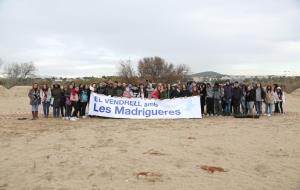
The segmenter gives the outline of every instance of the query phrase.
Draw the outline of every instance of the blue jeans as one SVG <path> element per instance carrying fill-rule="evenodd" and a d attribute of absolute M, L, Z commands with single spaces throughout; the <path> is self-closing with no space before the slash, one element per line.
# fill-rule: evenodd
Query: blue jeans
<path fill-rule="evenodd" d="M 32 112 L 38 112 L 38 108 L 39 104 L 37 103 L 33 104 L 32 105 Z"/>
<path fill-rule="evenodd" d="M 60 112 L 60 107 L 53 107 L 53 117 L 55 118 L 59 118 Z"/>
<path fill-rule="evenodd" d="M 226 100 L 225 101 L 225 114 L 230 114 L 231 112 L 231 105 L 232 99 L 231 98 Z"/>
<path fill-rule="evenodd" d="M 255 106 L 257 114 L 260 114 L 258 115 L 262 114 L 262 101 L 256 101 L 255 104 Z"/>
<path fill-rule="evenodd" d="M 268 114 L 270 114 L 271 116 L 272 112 L 272 106 L 274 105 L 270 104 L 266 104 L 267 109 L 266 107 L 267 113 Z"/>
<path fill-rule="evenodd" d="M 48 117 L 49 113 L 50 102 L 46 102 L 48 101 L 44 102 L 43 103 L 43 108 L 44 116 L 47 117 Z"/>
<path fill-rule="evenodd" d="M 253 114 L 254 101 L 251 101 L 247 102 L 247 108 L 248 114 Z"/>

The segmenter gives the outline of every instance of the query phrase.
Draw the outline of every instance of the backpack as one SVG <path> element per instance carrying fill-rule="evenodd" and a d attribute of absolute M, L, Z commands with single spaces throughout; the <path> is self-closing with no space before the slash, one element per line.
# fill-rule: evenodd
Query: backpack
<path fill-rule="evenodd" d="M 80 102 L 88 102 L 88 96 L 86 91 L 82 91 L 80 95 Z"/>
<path fill-rule="evenodd" d="M 71 105 L 71 101 L 69 96 L 66 96 L 66 100 L 65 103 L 68 107 L 69 106 Z"/>

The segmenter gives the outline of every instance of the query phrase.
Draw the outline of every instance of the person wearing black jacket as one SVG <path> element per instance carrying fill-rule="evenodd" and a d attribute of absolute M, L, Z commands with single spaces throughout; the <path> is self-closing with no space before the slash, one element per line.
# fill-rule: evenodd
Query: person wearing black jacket
<path fill-rule="evenodd" d="M 55 118 L 59 118 L 60 114 L 61 97 L 61 89 L 59 84 L 55 84 L 54 83 L 53 88 L 51 92 L 53 100 L 52 104 L 53 108 L 53 117 Z"/>
<path fill-rule="evenodd" d="M 64 85 L 61 91 L 61 97 L 60 106 L 61 116 L 64 117 L 65 117 L 66 105 L 66 101 L 65 92 L 66 92 L 68 88 L 67 85 Z"/>
<path fill-rule="evenodd" d="M 104 83 L 100 83 L 99 87 L 97 89 L 97 93 L 99 94 L 108 95 L 107 88 L 107 87 L 106 83 L 102 82 Z"/>
<path fill-rule="evenodd" d="M 178 86 L 173 85 L 171 86 L 170 95 L 170 99 L 177 98 L 181 97 L 181 91 L 179 87 L 178 89 Z"/>
<path fill-rule="evenodd" d="M 140 83 L 139 86 L 137 96 L 139 98 L 148 98 L 148 92 L 145 86 L 143 85 L 145 84 Z"/>
<path fill-rule="evenodd" d="M 185 85 L 182 85 L 182 89 L 180 95 L 182 97 L 190 97 L 191 95 L 191 94 L 188 89 L 187 89 Z"/>
<path fill-rule="evenodd" d="M 205 108 L 206 101 L 205 103 L 206 97 L 206 85 L 204 84 L 200 84 L 198 85 L 197 86 L 197 87 L 199 91 L 200 100 L 201 104 L 201 112 L 203 116 L 205 112 L 204 108 Z"/>
<path fill-rule="evenodd" d="M 242 95 L 242 90 L 239 86 L 239 83 L 236 81 L 234 84 L 234 86 L 232 90 L 232 100 L 233 110 L 235 115 L 238 114 L 240 114 L 240 101 L 242 97 L 243 93 Z"/>
<path fill-rule="evenodd" d="M 246 102 L 247 106 L 248 114 L 251 114 L 252 116 L 253 112 L 254 104 L 256 97 L 256 92 L 252 85 L 249 85 L 246 92 Z"/>

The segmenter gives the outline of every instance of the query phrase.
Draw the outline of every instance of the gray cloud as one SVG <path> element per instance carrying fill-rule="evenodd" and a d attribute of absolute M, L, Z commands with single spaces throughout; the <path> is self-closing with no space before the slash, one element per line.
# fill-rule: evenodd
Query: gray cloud
<path fill-rule="evenodd" d="M 57 0 L 46 1 L 32 0 L 23 1 L 11 0 L 1 0 L 0 5 L 0 56 L 5 62 L 22 61 L 33 61 L 38 65 L 40 74 L 62 76 L 107 75 L 115 74 L 117 66 L 120 60 L 131 59 L 134 63 L 141 57 L 158 55 L 176 64 L 188 64 L 193 72 L 212 70 L 223 73 L 236 74 L 283 74 L 284 71 L 289 70 L 294 74 L 300 75 L 300 27 L 298 23 L 300 19 L 300 5 L 298 0 L 280 0 L 276 1 L 266 0 L 241 1 L 235 0 L 224 1 L 218 0 L 207 1 L 191 0 L 186 1 L 174 0 L 159 1 L 155 0 L 147 0 L 143 1 L 133 0 L 122 1 L 118 0 L 102 1 L 92 0 L 85 1 Z"/>

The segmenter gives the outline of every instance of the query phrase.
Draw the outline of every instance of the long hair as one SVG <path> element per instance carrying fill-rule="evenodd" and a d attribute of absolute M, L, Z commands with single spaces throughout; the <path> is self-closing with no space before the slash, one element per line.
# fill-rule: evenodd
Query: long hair
<path fill-rule="evenodd" d="M 35 85 L 37 85 L 37 89 L 39 89 L 39 87 L 38 83 L 34 82 L 33 84 L 32 82 L 32 90 L 36 90 L 34 88 Z"/>
<path fill-rule="evenodd" d="M 267 94 L 269 92 L 272 92 L 272 86 L 271 85 L 267 85 L 266 90 Z"/>

